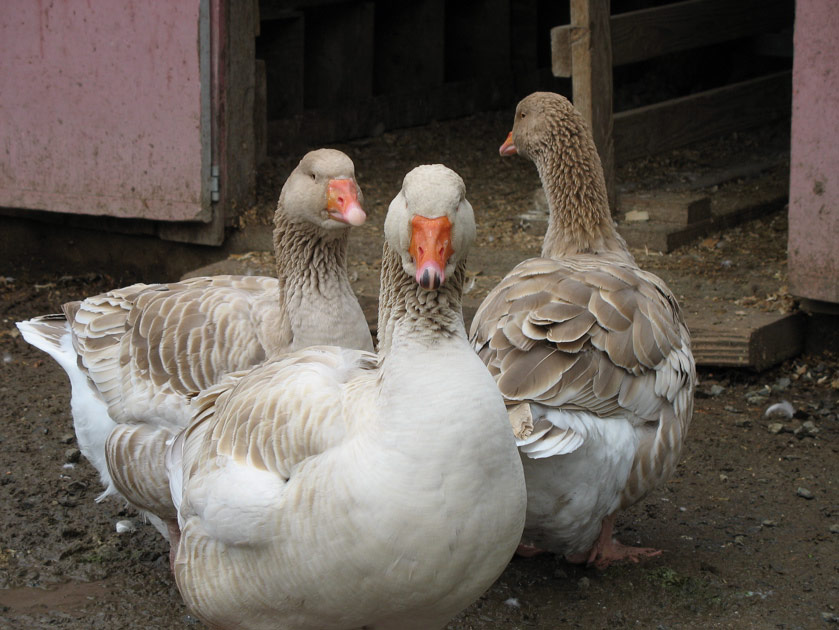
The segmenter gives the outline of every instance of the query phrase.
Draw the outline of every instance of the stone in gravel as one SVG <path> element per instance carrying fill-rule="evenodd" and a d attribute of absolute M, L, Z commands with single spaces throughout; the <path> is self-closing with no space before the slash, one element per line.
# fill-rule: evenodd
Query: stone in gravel
<path fill-rule="evenodd" d="M 809 489 L 802 487 L 798 487 L 796 493 L 798 496 L 811 501 L 814 497 L 813 493 Z"/>
<path fill-rule="evenodd" d="M 64 456 L 65 454 L 65 460 L 70 463 L 76 463 L 79 461 L 81 453 L 80 453 L 79 449 L 75 448 L 65 450 Z"/>
<path fill-rule="evenodd" d="M 819 430 L 815 423 L 810 420 L 803 422 L 801 427 L 802 431 L 806 431 L 808 434 L 813 435 L 818 434 Z"/>
<path fill-rule="evenodd" d="M 839 623 L 839 615 L 829 612 L 822 612 L 821 615 L 822 620 L 827 623 Z"/>
<path fill-rule="evenodd" d="M 761 405 L 767 401 L 769 395 L 761 390 L 760 391 L 750 392 L 745 394 L 745 398 L 748 403 L 752 405 Z"/>
<path fill-rule="evenodd" d="M 115 524 L 115 528 L 116 532 L 120 534 L 125 533 L 130 533 L 136 531 L 136 526 L 133 521 L 129 520 L 120 520 Z"/>
<path fill-rule="evenodd" d="M 839 534 L 839 523 L 835 523 L 830 526 L 829 531 L 834 534 Z"/>
<path fill-rule="evenodd" d="M 791 419 L 795 414 L 795 409 L 788 401 L 782 400 L 781 402 L 773 404 L 767 408 L 764 414 L 764 417 L 777 417 Z"/>
<path fill-rule="evenodd" d="M 779 391 L 783 391 L 789 387 L 791 383 L 791 379 L 787 377 L 781 377 L 775 384 L 773 388 Z"/>
<path fill-rule="evenodd" d="M 722 386 L 717 384 L 715 384 L 710 387 L 710 395 L 714 397 L 721 395 L 725 390 L 726 389 Z"/>
<path fill-rule="evenodd" d="M 581 577 L 583 578 L 580 578 L 577 584 L 579 590 L 584 591 L 588 590 L 591 584 L 590 579 L 586 577 Z"/>
<path fill-rule="evenodd" d="M 72 434 L 65 434 L 60 439 L 61 443 L 66 444 L 70 444 L 75 440 L 75 436 Z"/>
<path fill-rule="evenodd" d="M 769 519 L 764 519 L 761 524 L 765 527 L 773 527 L 777 526 L 777 522 L 773 520 Z"/>
<path fill-rule="evenodd" d="M 781 433 L 784 429 L 784 425 L 781 423 L 772 423 L 767 426 L 768 431 L 772 434 L 777 434 Z"/>

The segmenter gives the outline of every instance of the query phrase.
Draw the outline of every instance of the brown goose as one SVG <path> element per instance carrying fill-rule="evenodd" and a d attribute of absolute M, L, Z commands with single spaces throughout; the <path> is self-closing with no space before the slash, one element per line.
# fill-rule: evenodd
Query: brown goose
<path fill-rule="evenodd" d="M 515 267 L 487 297 L 472 320 L 471 339 L 504 396 L 517 438 L 527 481 L 528 505 L 524 542 L 601 568 L 617 560 L 657 554 L 655 549 L 625 547 L 612 538 L 615 515 L 667 480 L 677 466 L 692 414 L 696 375 L 688 331 L 676 300 L 660 278 L 639 268 L 616 230 L 609 211 L 601 166 L 588 126 L 566 98 L 553 93 L 534 93 L 519 102 L 512 131 L 500 149 L 501 155 L 521 154 L 535 163 L 551 209 L 541 257 L 527 260 Z"/>
<path fill-rule="evenodd" d="M 200 394 L 195 400 L 196 418 L 171 445 L 167 457 L 171 491 L 182 533 L 173 563 L 177 584 L 189 608 L 212 628 L 312 630 L 435 630 L 481 595 L 501 573 L 518 545 L 524 521 L 525 493 L 523 472 L 503 402 L 494 382 L 468 342 L 460 309 L 466 255 L 475 237 L 474 217 L 460 176 L 441 165 L 419 166 L 405 176 L 402 190 L 391 204 L 386 218 L 381 283 L 380 329 L 384 332 L 378 355 L 333 347 L 313 347 L 267 363 Z"/>
<path fill-rule="evenodd" d="M 217 383 L 229 372 L 254 366 L 275 355 L 316 344 L 332 343 L 368 351 L 373 348 L 368 326 L 349 282 L 346 269 L 347 227 L 363 224 L 365 217 L 351 159 L 338 150 L 323 149 L 307 153 L 290 175 L 281 192 L 275 216 L 274 240 L 278 278 L 239 276 L 198 277 L 172 284 L 137 284 L 64 305 L 62 314 L 39 317 L 16 324 L 27 341 L 50 354 L 65 370 L 71 379 L 74 425 L 80 450 L 99 472 L 106 490 L 99 499 L 117 491 L 106 463 L 105 441 L 111 436 L 111 449 L 154 449 L 190 420 L 189 397 Z M 123 442 L 111 435 L 118 426 Z"/>

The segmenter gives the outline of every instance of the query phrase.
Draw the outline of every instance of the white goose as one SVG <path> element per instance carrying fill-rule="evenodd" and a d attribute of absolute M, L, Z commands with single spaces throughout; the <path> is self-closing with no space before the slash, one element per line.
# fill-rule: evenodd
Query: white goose
<path fill-rule="evenodd" d="M 312 630 L 318 629 L 434 630 L 477 598 L 498 577 L 516 549 L 524 523 L 525 491 L 521 465 L 503 402 L 493 380 L 467 340 L 460 308 L 466 254 L 475 236 L 474 218 L 459 175 L 440 165 L 418 167 L 405 176 L 402 190 L 388 208 L 382 266 L 379 355 L 325 346 L 307 349 L 234 377 L 195 398 L 196 419 L 169 448 L 168 467 L 181 530 L 174 566 L 177 584 L 189 608 L 212 628 Z"/>
<path fill-rule="evenodd" d="M 488 295 L 472 320 L 471 339 L 504 395 L 522 457 L 529 492 L 525 542 L 566 556 L 571 561 L 586 562 L 602 568 L 617 560 L 661 553 L 654 549 L 626 547 L 611 538 L 615 515 L 667 480 L 677 465 L 692 413 L 696 376 L 688 332 L 676 300 L 660 278 L 639 268 L 614 226 L 608 206 L 601 165 L 587 124 L 566 99 L 554 93 L 534 93 L 518 103 L 512 132 L 500 149 L 502 155 L 520 154 L 535 162 L 549 202 L 550 214 L 541 257 L 523 261 Z"/>
<path fill-rule="evenodd" d="M 346 269 L 347 226 L 361 225 L 367 217 L 362 209 L 352 161 L 338 150 L 322 149 L 308 153 L 290 175 L 281 192 L 275 216 L 274 244 L 279 278 L 239 276 L 198 277 L 172 284 L 137 284 L 64 305 L 62 314 L 39 317 L 17 324 L 27 342 L 49 353 L 69 374 L 72 390 L 71 405 L 79 449 L 98 470 L 106 490 L 99 499 L 118 490 L 107 467 L 105 443 L 110 436 L 112 449 L 157 448 L 190 420 L 189 397 L 221 380 L 225 374 L 260 364 L 268 357 L 319 343 L 332 343 L 365 350 L 373 350 L 369 328 L 349 282 Z"/>

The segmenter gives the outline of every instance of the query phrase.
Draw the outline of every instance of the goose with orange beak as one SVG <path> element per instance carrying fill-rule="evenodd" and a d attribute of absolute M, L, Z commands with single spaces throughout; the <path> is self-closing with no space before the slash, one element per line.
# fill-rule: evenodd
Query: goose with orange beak
<path fill-rule="evenodd" d="M 475 237 L 474 219 L 461 177 L 442 165 L 419 166 L 407 175 L 387 214 L 381 267 L 378 354 L 324 346 L 305 349 L 239 374 L 194 398 L 195 418 L 167 449 L 168 478 L 182 533 L 174 562 L 177 585 L 189 609 L 210 627 L 220 630 L 441 630 L 455 614 L 476 600 L 501 574 L 519 542 L 523 526 L 526 494 L 522 467 L 501 396 L 493 379 L 468 342 L 461 313 L 466 254 Z"/>
<path fill-rule="evenodd" d="M 178 538 L 174 514 L 157 508 L 171 504 L 161 458 L 148 457 L 149 452 L 161 455 L 173 433 L 189 423 L 192 413 L 190 401 L 195 394 L 220 382 L 230 373 L 251 368 L 273 357 L 314 345 L 329 344 L 369 351 L 374 348 L 368 325 L 347 274 L 347 249 L 350 228 L 364 224 L 363 196 L 356 181 L 354 165 L 348 155 L 333 149 L 320 149 L 306 153 L 282 187 L 274 218 L 273 237 L 277 276 L 225 275 L 194 277 L 167 284 L 136 284 L 63 305 L 61 314 L 43 316 L 17 323 L 26 341 L 50 354 L 67 372 L 72 387 L 72 410 L 79 449 L 98 471 L 107 495 L 117 494 L 150 514 L 163 514 L 166 523 L 152 521 L 165 537 Z"/>
<path fill-rule="evenodd" d="M 454 188 L 441 185 L 447 177 L 429 178 L 425 181 L 416 181 L 441 165 L 429 165 L 418 171 L 413 171 L 405 177 L 406 185 L 392 202 L 386 220 L 385 231 L 399 232 L 393 236 L 399 239 L 404 253 L 403 265 L 406 272 L 413 275 L 418 285 L 427 290 L 439 289 L 444 283 L 462 257 L 458 253 L 458 243 L 474 238 L 474 221 L 455 221 L 453 217 L 462 212 L 472 215 L 472 209 L 465 197 L 458 200 L 449 198 Z M 402 218 L 408 207 L 412 208 L 411 220 L 401 221 L 401 231 L 396 228 L 397 217 Z M 440 203 L 429 203 L 436 199 L 441 199 Z"/>

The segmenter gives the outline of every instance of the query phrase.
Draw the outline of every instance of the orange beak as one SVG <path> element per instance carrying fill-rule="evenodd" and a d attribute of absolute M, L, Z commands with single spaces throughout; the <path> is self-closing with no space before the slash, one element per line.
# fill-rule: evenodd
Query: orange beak
<path fill-rule="evenodd" d="M 508 156 L 517 154 L 518 152 L 512 138 L 512 130 L 508 135 L 504 142 L 499 149 L 500 156 Z"/>
<path fill-rule="evenodd" d="M 451 245 L 451 223 L 447 217 L 442 217 L 430 219 L 417 215 L 412 220 L 412 234 L 409 252 L 412 256 L 416 264 L 416 282 L 425 289 L 438 289 L 445 281 L 445 267 L 450 257 L 454 251 Z"/>
<path fill-rule="evenodd" d="M 357 189 L 355 183 L 352 179 L 333 179 L 328 182 L 326 210 L 332 219 L 354 226 L 361 226 L 366 221 L 366 214 L 358 202 Z"/>

